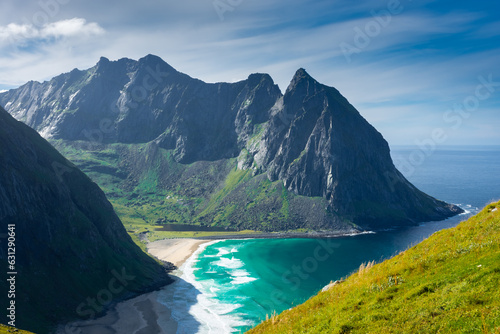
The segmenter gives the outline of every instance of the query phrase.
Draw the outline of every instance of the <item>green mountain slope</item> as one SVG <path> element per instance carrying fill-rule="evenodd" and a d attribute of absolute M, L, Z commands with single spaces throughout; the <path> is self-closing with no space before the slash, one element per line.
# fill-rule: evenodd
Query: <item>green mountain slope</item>
<path fill-rule="evenodd" d="M 280 181 L 271 182 L 264 174 L 254 176 L 252 170 L 238 170 L 238 158 L 213 161 L 201 161 L 188 164 L 182 164 L 175 161 L 171 151 L 163 149 L 153 143 L 143 144 L 111 144 L 101 145 L 98 149 L 84 152 L 85 142 L 52 141 L 57 149 L 69 159 L 76 164 L 104 190 L 127 229 L 134 229 L 141 225 L 153 231 L 155 224 L 182 224 L 189 223 L 204 226 L 213 226 L 226 227 L 238 230 L 257 230 L 270 231 L 282 229 L 295 230 L 308 227 L 319 229 L 326 225 L 339 231 L 352 232 L 353 228 L 348 223 L 335 225 L 328 223 L 331 219 L 327 210 L 327 202 L 324 198 L 300 196 L 286 189 Z"/>
<path fill-rule="evenodd" d="M 376 265 L 362 265 L 357 273 L 353 274 L 344 281 L 319 294 L 301 305 L 272 318 L 253 329 L 249 333 L 496 333 L 500 332 L 500 202 L 487 206 L 482 212 L 454 228 L 437 232 L 425 241 L 391 259 Z"/>

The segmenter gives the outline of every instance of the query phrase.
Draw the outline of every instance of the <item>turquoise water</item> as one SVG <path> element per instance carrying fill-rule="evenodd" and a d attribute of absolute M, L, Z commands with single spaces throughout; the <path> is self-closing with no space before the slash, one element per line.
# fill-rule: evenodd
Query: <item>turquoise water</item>
<path fill-rule="evenodd" d="M 389 231 L 350 237 L 326 239 L 280 239 L 226 240 L 208 246 L 199 256 L 195 265 L 194 276 L 197 282 L 201 283 L 201 291 L 212 296 L 223 312 L 230 311 L 226 315 L 231 315 L 230 323 L 245 323 L 247 326 L 236 326 L 235 331 L 248 329 L 261 321 L 274 311 L 278 313 L 289 308 L 302 303 L 320 290 L 332 280 L 337 280 L 355 271 L 361 263 L 374 260 L 379 261 L 390 257 L 405 249 L 410 245 L 422 240 L 434 231 L 453 226 L 460 220 L 455 219 L 449 221 L 396 231 Z"/>
<path fill-rule="evenodd" d="M 315 294 L 331 281 L 347 276 L 358 268 L 361 263 L 371 261 L 382 261 L 421 241 L 436 231 L 454 226 L 467 216 L 463 215 L 443 221 L 424 223 L 419 226 L 356 236 L 328 239 L 267 239 L 229 240 L 211 243 L 192 257 L 182 269 L 181 288 L 176 288 L 176 300 L 180 302 L 172 306 L 178 310 L 177 318 L 181 318 L 182 312 L 187 312 L 191 316 L 180 319 L 178 333 L 213 333 L 240 332 L 252 327 L 274 311 L 278 313 L 303 302 Z M 500 198 L 500 147 L 470 148 L 452 148 L 435 151 L 411 169 L 400 169 L 410 181 L 422 190 L 435 197 L 459 205 L 473 215 L 489 201 Z M 415 151 L 414 147 L 393 148 L 392 154 L 396 164 L 406 162 Z"/>

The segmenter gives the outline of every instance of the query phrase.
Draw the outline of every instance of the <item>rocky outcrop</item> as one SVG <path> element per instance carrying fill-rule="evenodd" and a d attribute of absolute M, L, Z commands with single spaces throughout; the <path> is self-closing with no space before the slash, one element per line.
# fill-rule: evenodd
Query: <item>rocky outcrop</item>
<path fill-rule="evenodd" d="M 15 240 L 15 263 L 13 271 L 17 272 L 16 290 L 17 324 L 21 327 L 40 333 L 45 333 L 58 322 L 67 319 L 84 318 L 102 311 L 114 300 L 157 288 L 170 282 L 165 269 L 144 253 L 130 238 L 102 190 L 76 167 L 62 156 L 34 130 L 16 120 L 0 107 L 0 226 L 2 234 L 6 234 L 9 225 L 14 226 Z M 0 263 L 7 261 L 7 247 L 1 247 L 0 252 Z M 87 298 L 97 298 L 97 307 L 88 305 Z M 7 291 L 6 282 L 2 279 L 2 291 Z M 110 288 L 111 280 L 114 285 Z"/>
<path fill-rule="evenodd" d="M 461 212 L 459 208 L 434 199 L 419 191 L 402 176 L 393 164 L 387 142 L 382 137 L 335 88 L 325 86 L 310 77 L 304 69 L 299 69 L 292 80 L 284 96 L 274 107 L 270 121 L 259 147 L 255 152 L 255 158 L 267 173 L 270 180 L 282 180 L 289 191 L 308 197 L 323 196 L 328 202 L 330 210 L 360 226 L 373 228 L 417 221 L 442 219 L 444 215 L 450 215 Z"/>
<path fill-rule="evenodd" d="M 279 230 L 292 228 L 335 229 L 344 228 L 375 229 L 445 218 L 461 212 L 459 208 L 437 200 L 421 192 L 408 182 L 394 167 L 387 142 L 336 89 L 318 83 L 303 69 L 298 70 L 284 95 L 267 74 L 253 74 L 241 82 L 208 84 L 178 72 L 159 58 L 150 55 L 137 61 L 122 59 L 113 63 L 103 57 L 96 66 L 86 71 L 75 70 L 44 83 L 30 83 L 0 95 L 0 100 L 16 118 L 27 123 L 47 138 L 84 151 L 92 155 L 112 151 L 119 157 L 115 171 L 126 175 L 117 180 L 123 189 L 143 191 L 140 183 L 156 174 L 155 193 L 183 196 L 193 204 L 176 217 L 177 222 L 195 222 L 257 229 L 262 219 L 269 219 L 266 229 Z M 188 170 L 207 175 L 206 182 L 189 175 Z M 92 172 L 111 169 L 108 163 L 104 166 L 94 166 Z M 252 173 L 230 173 L 232 167 Z M 77 163 L 85 166 L 90 163 L 77 157 Z"/>

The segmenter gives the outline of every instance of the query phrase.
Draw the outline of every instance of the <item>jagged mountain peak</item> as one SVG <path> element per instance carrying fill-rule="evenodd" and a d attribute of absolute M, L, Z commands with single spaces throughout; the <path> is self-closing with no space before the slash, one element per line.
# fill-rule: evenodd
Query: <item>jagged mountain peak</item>
<path fill-rule="evenodd" d="M 149 55 L 138 60 L 123 59 L 109 62 L 102 60 L 97 64 L 104 70 L 96 74 L 96 68 L 83 71 L 79 78 L 54 88 L 49 84 L 41 84 L 34 88 L 29 87 L 0 94 L 0 104 L 6 104 L 11 113 L 50 138 L 68 141 L 95 141 L 99 144 L 111 144 L 137 145 L 154 142 L 160 149 L 168 151 L 175 163 L 188 164 L 238 158 L 237 167 L 241 170 L 252 169 L 254 174 L 274 182 L 282 182 L 287 191 L 302 196 L 323 198 L 329 214 L 315 219 L 315 225 L 346 226 L 344 220 L 367 227 L 397 224 L 440 218 L 455 214 L 458 210 L 417 191 L 395 168 L 390 157 L 388 144 L 383 138 L 335 88 L 324 85 L 312 78 L 304 68 L 298 68 L 284 96 L 268 74 L 253 73 L 245 80 L 233 83 L 206 83 L 178 72 L 157 56 Z M 242 211 L 231 217 L 225 216 L 224 224 L 250 219 L 251 212 Z M 309 212 L 297 204 L 294 212 Z M 179 189 L 177 184 L 164 183 L 173 189 Z M 280 208 L 279 203 L 263 211 Z M 213 224 L 208 217 L 204 223 Z M 207 190 L 207 198 L 214 194 Z"/>
<path fill-rule="evenodd" d="M 151 54 L 149 54 L 139 59 L 138 62 L 156 63 L 160 63 L 167 64 L 161 57 Z"/>
<path fill-rule="evenodd" d="M 274 85 L 274 81 L 270 75 L 265 73 L 253 73 L 248 76 L 247 81 L 249 85 L 256 85 L 262 82 L 266 82 L 271 84 Z"/>
<path fill-rule="evenodd" d="M 299 68 L 296 72 L 294 76 L 295 79 L 297 77 L 302 78 L 306 77 L 308 78 L 312 78 L 304 68 Z"/>
<path fill-rule="evenodd" d="M 158 56 L 151 54 L 149 54 L 142 58 L 141 58 L 137 61 L 139 65 L 142 65 L 149 66 L 154 70 L 159 70 L 171 73 L 178 73 L 178 71 L 173 68 L 173 67 Z"/>
<path fill-rule="evenodd" d="M 286 91 L 285 95 L 293 93 L 295 94 L 297 93 L 303 95 L 309 95 L 314 94 L 318 91 L 323 89 L 327 86 L 321 84 L 311 76 L 309 74 L 304 68 L 299 68 L 296 72 L 291 81 Z"/>
<path fill-rule="evenodd" d="M 108 58 L 102 56 L 99 60 L 94 67 L 96 71 L 96 72 L 100 72 L 108 70 L 109 68 L 113 66 L 115 62 L 110 61 Z"/>
<path fill-rule="evenodd" d="M 97 64 L 105 64 L 110 62 L 111 61 L 107 58 L 103 56 L 101 56 Z"/>
<path fill-rule="evenodd" d="M 165 77 L 169 74 L 181 74 L 161 58 L 155 55 L 149 54 L 148 55 L 137 60 L 124 57 L 113 61 L 103 56 L 99 60 L 94 67 L 90 68 L 89 71 L 93 70 L 97 73 L 101 74 L 106 72 L 110 75 L 118 75 L 128 73 L 133 73 L 137 71 L 142 71 L 145 75 L 149 74 L 154 76 L 157 78 L 161 76 Z"/>
<path fill-rule="evenodd" d="M 303 68 L 299 68 L 294 75 L 291 82 L 293 83 L 295 82 L 299 82 L 304 80 L 309 81 L 313 81 L 317 83 L 317 81 Z"/>

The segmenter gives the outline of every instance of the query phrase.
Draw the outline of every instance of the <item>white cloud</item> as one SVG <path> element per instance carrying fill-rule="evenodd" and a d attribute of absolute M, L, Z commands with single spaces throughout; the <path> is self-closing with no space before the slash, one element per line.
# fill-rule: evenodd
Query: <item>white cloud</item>
<path fill-rule="evenodd" d="M 97 23 L 92 22 L 88 24 L 85 19 L 79 18 L 74 18 L 72 19 L 59 21 L 45 25 L 40 31 L 41 36 L 46 37 L 66 37 L 82 35 L 86 36 L 95 35 L 99 35 L 104 33 L 104 29 L 100 27 Z"/>
<path fill-rule="evenodd" d="M 20 24 L 12 23 L 5 26 L 0 26 L 0 41 L 4 46 L 10 44 L 14 46 L 19 43 L 23 43 L 31 40 L 56 39 L 66 37 L 71 37 L 86 36 L 99 35 L 104 33 L 104 29 L 100 27 L 97 23 L 92 22 L 88 23 L 84 18 L 73 18 L 71 19 L 63 20 L 46 24 L 41 27 L 37 27 L 31 24 Z"/>
<path fill-rule="evenodd" d="M 31 25 L 26 24 L 22 25 L 12 23 L 5 26 L 0 26 L 0 41 L 5 42 L 11 42 L 17 40 L 21 38 L 33 38 L 38 35 L 38 30 Z"/>

